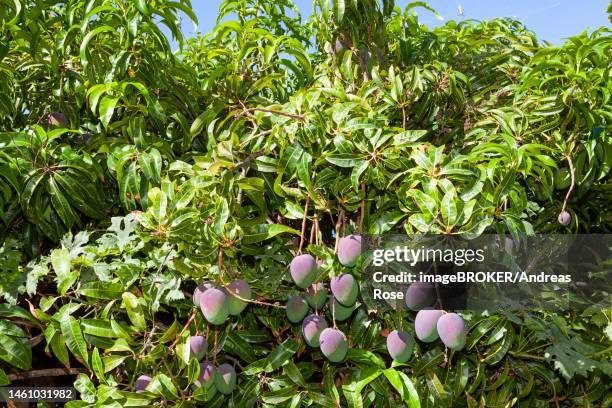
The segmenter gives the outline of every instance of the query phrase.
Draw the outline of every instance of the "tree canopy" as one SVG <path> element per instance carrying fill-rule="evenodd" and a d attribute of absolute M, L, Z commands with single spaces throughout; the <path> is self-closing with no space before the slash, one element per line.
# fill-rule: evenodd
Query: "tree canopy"
<path fill-rule="evenodd" d="M 290 0 L 225 0 L 213 31 L 186 40 L 180 30 L 180 15 L 196 20 L 189 0 L 167 1 L 68 0 L 64 1 L 0 0 L 0 282 L 0 383 L 7 383 L 9 373 L 33 368 L 32 353 L 49 353 L 57 366 L 85 368 L 76 385 L 82 399 L 70 406 L 191 405 L 211 397 L 188 388 L 201 370 L 189 355 L 186 335 L 213 331 L 200 316 L 192 318 L 191 290 L 205 279 L 226 283 L 238 276 L 250 282 L 261 303 L 284 302 L 293 289 L 286 266 L 301 248 L 326 261 L 325 277 L 345 269 L 335 258 L 336 236 L 348 234 L 428 233 L 476 236 L 488 232 L 518 236 L 540 233 L 608 233 L 612 232 L 611 39 L 608 27 L 582 33 L 557 47 L 542 42 L 521 22 L 504 17 L 487 21 L 452 21 L 433 29 L 420 23 L 416 12 L 435 13 L 424 1 L 400 9 L 393 0 L 371 1 L 315 0 L 313 16 L 304 21 Z M 502 312 L 469 315 L 467 350 L 448 356 L 440 345 L 416 344 L 416 359 L 404 366 L 390 366 L 383 352 L 385 332 L 397 319 L 358 308 L 345 324 L 351 347 L 346 365 L 329 364 L 299 339 L 299 328 L 289 325 L 282 310 L 255 303 L 240 317 L 216 331 L 215 353 L 237 366 L 239 388 L 230 398 L 217 393 L 205 406 L 392 406 L 401 401 L 408 406 L 592 405 L 610 397 L 611 310 L 588 309 L 582 313 Z M 130 393 L 137 376 L 144 373 L 155 378 L 151 393 Z M 166 26 L 180 48 L 174 53 L 160 26 Z M 567 210 L 568 226 L 557 220 Z"/>

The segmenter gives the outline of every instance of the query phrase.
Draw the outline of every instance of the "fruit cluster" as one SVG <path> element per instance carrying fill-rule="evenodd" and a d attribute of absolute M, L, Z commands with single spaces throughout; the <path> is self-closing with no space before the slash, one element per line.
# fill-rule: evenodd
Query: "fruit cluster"
<path fill-rule="evenodd" d="M 294 257 L 289 266 L 289 271 L 293 281 L 304 293 L 289 296 L 285 307 L 287 319 L 293 324 L 301 324 L 301 333 L 307 346 L 319 349 L 329 361 L 335 363 L 343 361 L 348 353 L 349 344 L 346 335 L 336 326 L 336 322 L 347 320 L 358 306 L 359 284 L 352 274 L 346 272 L 329 279 L 330 296 L 325 282 L 318 280 L 326 276 L 319 270 L 324 264 L 309 254 L 301 254 Z M 417 313 L 415 320 L 415 332 L 418 339 L 427 343 L 440 339 L 451 350 L 461 350 L 466 342 L 466 324 L 459 315 L 432 308 L 436 300 L 435 286 L 427 283 L 414 283 L 407 288 L 405 299 L 406 306 Z M 252 289 L 245 280 L 235 280 L 224 287 L 217 287 L 214 282 L 207 281 L 199 285 L 193 292 L 193 302 L 201 311 L 207 322 L 213 325 L 223 325 L 230 316 L 238 316 L 252 300 Z M 232 393 L 236 384 L 236 373 L 234 367 L 225 363 L 217 367 L 207 360 L 207 340 L 201 336 L 191 336 L 189 340 L 191 355 L 200 361 L 200 375 L 194 386 L 204 386 L 210 397 L 217 392 L 227 395 Z M 386 341 L 388 353 L 395 362 L 403 363 L 409 360 L 412 354 L 414 343 L 412 335 L 402 330 L 394 330 L 388 334 Z M 361 254 L 361 235 L 350 235 L 339 239 L 337 256 L 339 263 L 348 268 L 354 267 Z M 136 380 L 136 391 L 143 391 L 151 381 L 150 376 L 142 375 Z M 332 322 L 331 327 L 322 311 L 327 310 L 327 316 Z"/>
<path fill-rule="evenodd" d="M 223 364 L 218 367 L 207 361 L 200 363 L 200 372 L 198 380 L 196 380 L 194 385 L 198 387 L 204 386 L 209 397 L 213 397 L 217 391 L 224 395 L 228 395 L 232 393 L 236 384 L 236 373 L 234 367 L 228 364 Z M 192 358 L 196 358 L 201 361 L 207 356 L 208 344 L 206 339 L 202 336 L 190 336 L 189 340 L 190 354 Z M 152 380 L 152 378 L 146 375 L 142 375 L 137 378 L 135 386 L 136 392 L 143 392 Z"/>
<path fill-rule="evenodd" d="M 462 317 L 455 313 L 448 313 L 442 310 L 433 309 L 432 307 L 436 302 L 436 291 L 434 286 L 429 283 L 418 282 L 410 285 L 406 292 L 406 306 L 410 309 L 417 312 L 414 325 L 416 337 L 420 340 L 427 343 L 432 342 L 439 338 L 449 349 L 458 351 L 464 347 L 467 336 L 467 327 Z M 389 352 L 393 356 L 391 349 L 398 349 L 395 345 L 390 345 L 388 336 L 387 341 Z"/>
<path fill-rule="evenodd" d="M 341 362 L 348 352 L 348 342 L 344 333 L 335 326 L 336 321 L 343 321 L 349 318 L 355 308 L 359 292 L 359 285 L 353 275 L 345 273 L 331 278 L 330 285 L 332 295 L 327 302 L 327 309 L 332 316 L 333 327 L 329 327 L 327 320 L 318 312 L 325 306 L 328 296 L 325 284 L 317 281 L 320 266 L 311 254 L 302 254 L 295 257 L 290 264 L 290 274 L 296 286 L 305 290 L 304 296 L 294 295 L 288 298 L 286 308 L 287 318 L 294 324 L 302 322 L 302 335 L 306 343 L 311 347 L 319 347 L 330 362 Z M 427 283 L 414 283 L 408 287 L 405 298 L 407 308 L 418 312 L 415 321 L 415 332 L 418 339 L 424 342 L 432 342 L 439 338 L 450 350 L 461 350 L 465 345 L 467 333 L 466 324 L 458 314 L 430 308 L 436 301 L 435 287 Z M 395 362 L 404 363 L 410 359 L 413 348 L 412 335 L 402 330 L 393 330 L 387 337 L 387 350 Z M 337 256 L 340 263 L 348 267 L 354 267 L 361 253 L 361 237 L 357 235 L 350 235 L 339 239 Z M 310 308 L 314 308 L 314 313 L 309 314 Z"/>
<path fill-rule="evenodd" d="M 286 311 L 289 321 L 293 323 L 302 323 L 302 335 L 306 343 L 311 347 L 319 347 L 324 356 L 331 362 L 340 362 L 345 358 L 348 351 L 348 340 L 344 333 L 336 327 L 336 321 L 343 321 L 349 318 L 355 309 L 359 290 L 357 280 L 350 274 L 343 274 L 331 278 L 330 285 L 332 296 L 328 298 L 328 293 L 324 282 L 315 282 L 319 276 L 319 266 L 313 256 L 309 254 L 303 254 L 295 257 L 291 262 L 289 267 L 291 276 L 295 284 L 300 288 L 305 289 L 304 296 L 294 295 L 287 300 Z M 338 245 L 338 259 L 343 266 L 354 267 L 361 252 L 361 237 L 357 235 L 350 235 L 340 239 Z M 326 303 L 332 319 L 332 328 L 328 325 L 327 320 L 318 312 L 325 307 Z M 314 313 L 309 315 L 309 307 L 314 308 Z"/>
<path fill-rule="evenodd" d="M 252 296 L 251 286 L 245 280 L 235 280 L 224 287 L 218 288 L 212 281 L 207 281 L 199 285 L 194 291 L 192 299 L 195 306 L 200 308 L 204 317 L 210 324 L 219 325 L 225 323 L 230 316 L 237 316 L 245 309 Z M 228 364 L 222 364 L 217 367 L 207 359 L 208 341 L 202 336 L 196 335 L 189 338 L 189 345 L 191 352 L 191 357 L 196 358 L 200 361 L 200 375 L 194 385 L 198 387 L 204 386 L 208 396 L 212 397 L 217 391 L 225 395 L 229 395 L 234 391 L 237 377 L 234 367 Z M 151 381 L 151 377 L 142 374 L 136 381 L 135 390 L 142 393 Z"/>

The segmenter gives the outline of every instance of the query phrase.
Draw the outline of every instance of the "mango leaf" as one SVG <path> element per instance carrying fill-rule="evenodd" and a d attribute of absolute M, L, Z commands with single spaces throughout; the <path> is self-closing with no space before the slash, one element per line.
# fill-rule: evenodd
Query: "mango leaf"
<path fill-rule="evenodd" d="M 27 370 L 31 368 L 32 362 L 32 351 L 28 339 L 13 337 L 0 332 L 0 359 L 17 368 L 23 370 Z"/>
<path fill-rule="evenodd" d="M 70 263 L 70 255 L 68 249 L 56 249 L 52 251 L 50 256 L 52 265 L 58 281 L 58 289 L 61 295 L 65 295 L 67 291 L 76 281 L 78 277 L 78 272 L 75 270 L 71 270 Z"/>
<path fill-rule="evenodd" d="M 419 396 L 413 383 L 405 373 L 396 370 L 392 368 L 389 368 L 383 371 L 384 375 L 399 394 L 402 401 L 407 403 L 408 407 L 413 408 L 420 408 L 421 406 Z"/>
<path fill-rule="evenodd" d="M 61 331 L 65 339 L 66 344 L 68 348 L 77 359 L 78 360 L 87 367 L 89 367 L 89 356 L 86 343 L 83 337 L 79 322 L 67 313 L 63 313 L 60 319 L 60 323 Z"/>
<path fill-rule="evenodd" d="M 260 224 L 251 233 L 245 235 L 241 241 L 245 244 L 252 244 L 266 240 L 280 234 L 284 233 L 288 233 L 298 235 L 301 233 L 294 229 L 284 225 L 280 224 Z"/>
<path fill-rule="evenodd" d="M 290 358 L 294 355 L 297 350 L 297 345 L 296 341 L 290 338 L 286 340 L 281 344 L 271 351 L 266 360 L 265 371 L 267 372 L 271 372 L 277 369 L 288 362 Z"/>
<path fill-rule="evenodd" d="M 144 330 L 146 327 L 146 322 L 141 306 L 139 302 L 139 298 L 130 292 L 124 292 L 122 296 L 123 302 L 127 312 L 129 318 L 134 327 L 140 330 Z"/>
<path fill-rule="evenodd" d="M 113 97 L 106 95 L 108 96 L 104 96 L 100 102 L 99 111 L 100 120 L 104 127 L 106 128 L 110 122 L 114 112 L 116 106 L 119 99 L 119 97 Z"/>

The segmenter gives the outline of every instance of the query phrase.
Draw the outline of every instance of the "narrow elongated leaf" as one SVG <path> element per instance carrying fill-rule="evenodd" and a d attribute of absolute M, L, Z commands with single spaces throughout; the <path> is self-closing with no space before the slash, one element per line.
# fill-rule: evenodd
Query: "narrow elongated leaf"
<path fill-rule="evenodd" d="M 280 234 L 284 233 L 288 233 L 298 235 L 301 233 L 294 229 L 284 225 L 280 224 L 261 224 L 256 227 L 255 231 L 251 233 L 244 236 L 242 242 L 245 244 L 253 244 L 273 237 Z"/>
<path fill-rule="evenodd" d="M 58 281 L 58 288 L 61 295 L 64 295 L 67 291 L 76 281 L 78 277 L 77 271 L 71 270 L 70 263 L 70 255 L 68 249 L 56 249 L 51 252 L 51 262 Z"/>
<path fill-rule="evenodd" d="M 89 357 L 86 343 L 83 337 L 79 322 L 73 317 L 66 313 L 64 313 L 60 320 L 61 331 L 65 339 L 66 344 L 68 348 L 79 361 L 86 366 L 89 367 Z"/>

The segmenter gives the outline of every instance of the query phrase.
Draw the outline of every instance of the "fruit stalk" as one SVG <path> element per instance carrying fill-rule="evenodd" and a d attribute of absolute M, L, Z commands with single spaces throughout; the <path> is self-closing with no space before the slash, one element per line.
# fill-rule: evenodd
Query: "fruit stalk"
<path fill-rule="evenodd" d="M 361 183 L 361 190 L 364 194 L 364 198 L 361 200 L 360 207 L 360 211 L 359 228 L 358 230 L 360 234 L 363 234 L 363 227 L 365 212 L 365 196 L 366 192 L 364 183 Z"/>
<path fill-rule="evenodd" d="M 311 196 L 307 195 L 304 210 L 304 214 L 302 222 L 300 238 L 300 242 L 298 252 L 298 254 L 301 254 L 304 240 L 305 231 L 307 218 L 308 210 L 310 202 L 310 197 Z"/>
<path fill-rule="evenodd" d="M 336 238 L 335 241 L 334 253 L 337 254 L 340 237 L 341 233 L 340 230 L 342 226 L 344 217 L 344 209 L 340 208 L 339 213 L 339 214 L 335 227 Z"/>
<path fill-rule="evenodd" d="M 572 160 L 569 154 L 566 155 L 566 159 L 568 162 L 568 164 L 570 172 L 570 185 L 566 194 L 563 204 L 561 212 L 564 212 L 571 193 L 575 185 L 575 174 Z"/>

